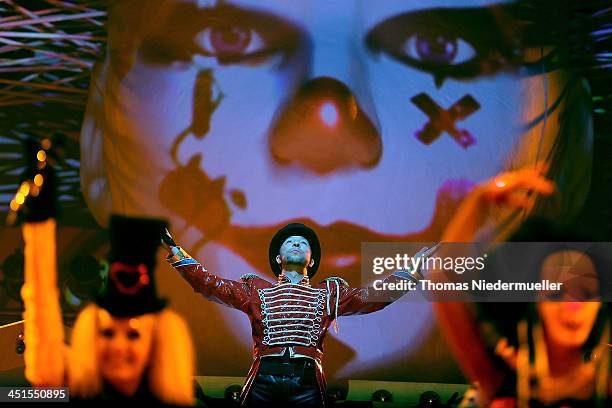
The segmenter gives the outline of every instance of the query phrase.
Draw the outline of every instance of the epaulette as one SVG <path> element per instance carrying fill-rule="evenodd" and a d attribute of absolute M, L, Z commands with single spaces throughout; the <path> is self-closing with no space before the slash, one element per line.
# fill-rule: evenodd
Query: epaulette
<path fill-rule="evenodd" d="M 338 277 L 329 277 L 325 279 L 320 283 L 327 282 L 333 282 L 344 285 L 348 286 L 349 285 L 347 281 L 342 278 Z"/>
<path fill-rule="evenodd" d="M 246 273 L 240 277 L 240 281 L 243 283 L 247 283 L 251 280 L 257 278 L 259 278 L 259 276 L 253 273 Z"/>

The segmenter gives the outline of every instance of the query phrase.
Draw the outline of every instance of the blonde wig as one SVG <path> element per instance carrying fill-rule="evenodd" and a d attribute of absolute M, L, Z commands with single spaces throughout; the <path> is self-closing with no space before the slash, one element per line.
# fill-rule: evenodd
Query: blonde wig
<path fill-rule="evenodd" d="M 145 374 L 151 391 L 161 402 L 176 405 L 191 405 L 195 404 L 194 389 L 194 352 L 190 333 L 186 322 L 176 313 L 167 308 L 155 314 L 152 352 L 148 368 Z M 101 308 L 91 303 L 79 313 L 72 332 L 71 345 L 68 355 L 68 384 L 72 395 L 81 398 L 91 398 L 101 393 L 103 381 L 98 366 L 95 339 L 98 334 L 98 315 Z"/>

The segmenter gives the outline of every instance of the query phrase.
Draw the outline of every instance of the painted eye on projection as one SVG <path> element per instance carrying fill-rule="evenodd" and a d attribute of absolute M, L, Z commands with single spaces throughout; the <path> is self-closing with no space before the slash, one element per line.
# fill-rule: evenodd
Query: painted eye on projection
<path fill-rule="evenodd" d="M 419 61 L 427 63 L 454 65 L 461 64 L 470 60 L 476 56 L 476 51 L 469 43 L 459 38 L 454 38 L 443 35 L 425 35 L 415 34 L 408 38 L 401 48 L 407 57 Z"/>
<path fill-rule="evenodd" d="M 266 44 L 260 35 L 253 28 L 236 25 L 234 26 L 224 26 L 211 27 L 204 30 L 197 36 L 196 41 L 208 55 L 219 57 L 234 57 L 247 56 L 258 53 L 264 49 Z"/>
<path fill-rule="evenodd" d="M 380 22 L 371 29 L 364 39 L 366 45 L 373 55 L 380 54 L 385 55 L 406 66 L 431 74 L 437 86 L 441 86 L 446 79 L 469 80 L 486 75 L 493 75 L 501 71 L 517 68 L 512 52 L 518 45 L 508 42 L 500 29 L 500 23 L 488 7 L 482 8 L 443 8 L 414 11 L 393 16 Z M 520 38 L 519 32 L 515 35 Z"/>

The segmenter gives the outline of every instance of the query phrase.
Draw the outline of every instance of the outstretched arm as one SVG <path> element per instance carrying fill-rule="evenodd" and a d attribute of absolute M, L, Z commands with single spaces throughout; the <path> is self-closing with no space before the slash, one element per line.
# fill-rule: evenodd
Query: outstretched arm
<path fill-rule="evenodd" d="M 547 167 L 543 164 L 539 164 L 534 167 L 501 174 L 477 186 L 464 200 L 442 236 L 442 242 L 473 242 L 477 232 L 483 224 L 488 209 L 494 205 L 503 205 L 524 208 L 529 205 L 528 191 L 547 195 L 554 191 L 554 184 L 542 176 Z M 480 333 L 480 328 L 469 304 L 454 302 L 437 302 L 434 307 L 440 327 L 456 359 L 469 379 L 480 383 L 481 389 L 487 399 L 492 398 L 504 379 L 504 372 L 494 365 L 490 354 Z M 445 278 L 443 273 L 435 271 L 433 275 L 437 280 Z"/>
<path fill-rule="evenodd" d="M 57 277 L 56 260 L 55 230 L 56 226 L 55 220 L 50 219 L 42 222 L 26 223 L 23 227 L 23 234 L 25 245 L 25 282 L 22 288 L 21 293 L 25 308 L 24 315 L 24 336 L 26 347 L 24 355 L 25 361 L 25 374 L 29 382 L 36 386 L 58 387 L 64 385 L 64 336 L 58 290 L 56 286 Z"/>
<path fill-rule="evenodd" d="M 379 291 L 370 286 L 366 287 L 350 287 L 347 282 L 342 282 L 331 289 L 331 298 L 335 301 L 337 295 L 337 308 L 334 306 L 338 316 L 365 314 L 372 313 L 381 310 L 397 300 L 403 295 L 403 292 L 394 291 L 390 293 L 386 291 Z M 400 284 L 404 281 L 412 280 L 403 274 L 404 271 L 399 271 L 388 276 L 383 280 L 383 284 Z"/>
<path fill-rule="evenodd" d="M 166 259 L 169 264 L 180 273 L 181 276 L 192 286 L 194 290 L 210 300 L 242 311 L 247 312 L 252 290 L 251 285 L 245 282 L 240 282 L 221 278 L 214 274 L 207 271 L 199 262 L 194 259 L 185 251 L 175 243 L 167 229 L 162 236 L 162 243 L 169 254 Z"/>
<path fill-rule="evenodd" d="M 14 220 L 19 212 L 25 220 L 22 229 L 25 246 L 25 281 L 21 291 L 25 309 L 24 313 L 25 375 L 29 382 L 36 386 L 44 386 L 55 387 L 65 385 L 64 336 L 57 281 L 55 202 L 55 192 L 53 168 L 45 160 L 31 163 L 32 168 L 27 180 L 22 183 L 16 196 L 16 204 L 20 201 L 23 205 L 12 207 Z M 36 151 L 28 153 L 32 156 L 36 156 Z M 17 200 L 18 195 L 22 196 Z"/>
<path fill-rule="evenodd" d="M 365 314 L 374 312 L 380 310 L 401 298 L 409 290 L 378 290 L 372 287 L 358 288 L 349 288 L 345 281 L 345 286 L 337 285 L 338 301 L 338 315 Z M 415 269 L 403 270 L 397 271 L 383 279 L 382 285 L 405 285 L 410 283 L 416 286 L 423 277 L 422 272 L 422 264 Z M 416 258 L 420 257 L 425 258 L 435 252 L 439 245 L 438 243 L 429 247 L 424 247 L 413 256 Z"/>

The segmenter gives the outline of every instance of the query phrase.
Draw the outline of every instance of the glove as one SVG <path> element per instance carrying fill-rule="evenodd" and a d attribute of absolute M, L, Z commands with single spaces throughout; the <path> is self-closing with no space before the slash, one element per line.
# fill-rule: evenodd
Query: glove
<path fill-rule="evenodd" d="M 430 255 L 437 250 L 440 245 L 440 243 L 436 243 L 429 248 L 428 247 L 424 247 L 415 254 L 414 257 L 425 257 Z"/>
<path fill-rule="evenodd" d="M 161 242 L 164 247 L 169 251 L 167 252 L 172 252 L 172 248 L 177 246 L 167 228 L 164 228 L 164 230 L 161 235 Z"/>
<path fill-rule="evenodd" d="M 38 195 L 29 194 L 24 204 L 22 211 L 24 218 L 26 222 L 39 222 L 44 221 L 50 218 L 54 218 L 57 214 L 56 187 L 56 178 L 54 170 L 51 166 L 47 166 L 47 168 L 43 169 L 37 173 L 42 177 L 43 183 L 39 190 Z"/>
<path fill-rule="evenodd" d="M 426 258 L 437 250 L 441 243 L 437 243 L 429 247 L 424 247 L 415 254 L 414 257 L 415 258 L 421 257 Z M 415 270 L 410 270 L 410 274 L 415 278 L 417 282 L 425 278 L 424 277 L 421 271 L 423 270 L 425 263 L 425 259 L 424 259 Z"/>
<path fill-rule="evenodd" d="M 26 168 L 21 177 L 22 181 L 13 199 L 10 204 L 11 213 L 6 217 L 9 224 L 14 224 L 18 216 L 26 222 L 41 222 L 57 216 L 58 210 L 56 190 L 56 179 L 55 170 L 47 160 L 47 150 L 43 148 L 35 141 L 29 139 L 25 141 L 26 159 Z"/>

